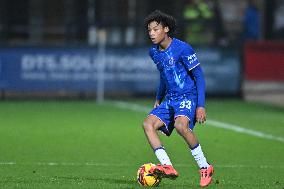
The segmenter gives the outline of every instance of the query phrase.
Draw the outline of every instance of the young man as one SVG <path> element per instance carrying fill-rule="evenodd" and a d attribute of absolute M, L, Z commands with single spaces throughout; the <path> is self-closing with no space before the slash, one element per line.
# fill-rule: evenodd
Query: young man
<path fill-rule="evenodd" d="M 213 166 L 208 163 L 203 153 L 200 145 L 196 136 L 193 132 L 195 122 L 203 123 L 206 121 L 205 102 L 205 83 L 202 70 L 199 62 L 194 51 L 190 45 L 184 42 L 172 37 L 173 33 L 176 28 L 176 22 L 173 17 L 160 11 L 156 10 L 145 18 L 145 26 L 148 31 L 149 36 L 153 44 L 149 52 L 150 56 L 160 72 L 160 84 L 158 88 L 154 108 L 143 122 L 143 128 L 146 136 L 158 159 L 161 163 L 151 169 L 150 172 L 164 178 L 174 179 L 179 176 L 177 172 L 173 167 L 169 157 L 166 152 L 158 136 L 157 129 L 169 137 L 175 127 L 178 134 L 183 137 L 199 167 L 201 176 L 200 183 L 202 187 L 209 185 L 211 181 L 213 172 Z"/>

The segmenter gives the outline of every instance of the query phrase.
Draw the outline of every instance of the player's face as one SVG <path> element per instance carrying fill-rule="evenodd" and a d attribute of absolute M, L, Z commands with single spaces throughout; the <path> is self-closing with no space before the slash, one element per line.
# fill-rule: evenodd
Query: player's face
<path fill-rule="evenodd" d="M 164 40 L 167 35 L 168 29 L 168 27 L 164 27 L 160 24 L 159 24 L 155 21 L 154 21 L 148 24 L 148 33 L 151 40 L 153 44 L 159 44 Z"/>

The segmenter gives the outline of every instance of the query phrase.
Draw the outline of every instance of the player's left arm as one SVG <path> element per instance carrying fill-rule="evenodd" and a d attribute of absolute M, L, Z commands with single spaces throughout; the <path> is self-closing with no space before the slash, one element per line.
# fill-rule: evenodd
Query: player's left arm
<path fill-rule="evenodd" d="M 195 79 L 197 88 L 198 97 L 196 113 L 196 119 L 198 123 L 204 123 L 206 120 L 205 102 L 205 82 L 204 75 L 202 69 L 200 65 L 194 67 L 191 71 Z"/>
<path fill-rule="evenodd" d="M 196 119 L 198 123 L 204 123 L 206 120 L 205 101 L 205 82 L 203 72 L 201 68 L 200 63 L 195 52 L 194 51 L 191 46 L 186 46 L 183 51 L 181 57 L 184 64 L 187 70 L 188 70 L 192 73 L 194 78 L 196 82 L 198 99 L 196 113 Z"/>

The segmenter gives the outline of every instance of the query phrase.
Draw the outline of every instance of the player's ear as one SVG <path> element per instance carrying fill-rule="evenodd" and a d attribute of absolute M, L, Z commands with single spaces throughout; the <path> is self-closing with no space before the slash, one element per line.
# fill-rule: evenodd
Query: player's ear
<path fill-rule="evenodd" d="M 169 27 L 167 25 L 165 28 L 164 26 L 164 30 L 167 34 L 169 31 Z"/>

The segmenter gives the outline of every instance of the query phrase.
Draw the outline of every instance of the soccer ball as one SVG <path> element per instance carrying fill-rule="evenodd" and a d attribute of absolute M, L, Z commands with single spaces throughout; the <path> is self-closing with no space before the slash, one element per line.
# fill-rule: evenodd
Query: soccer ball
<path fill-rule="evenodd" d="M 154 175 L 149 173 L 150 168 L 156 165 L 151 163 L 147 163 L 145 164 L 144 164 L 140 167 L 139 168 L 137 172 L 137 180 L 140 185 L 145 186 L 158 186 L 161 181 L 161 179 Z"/>

